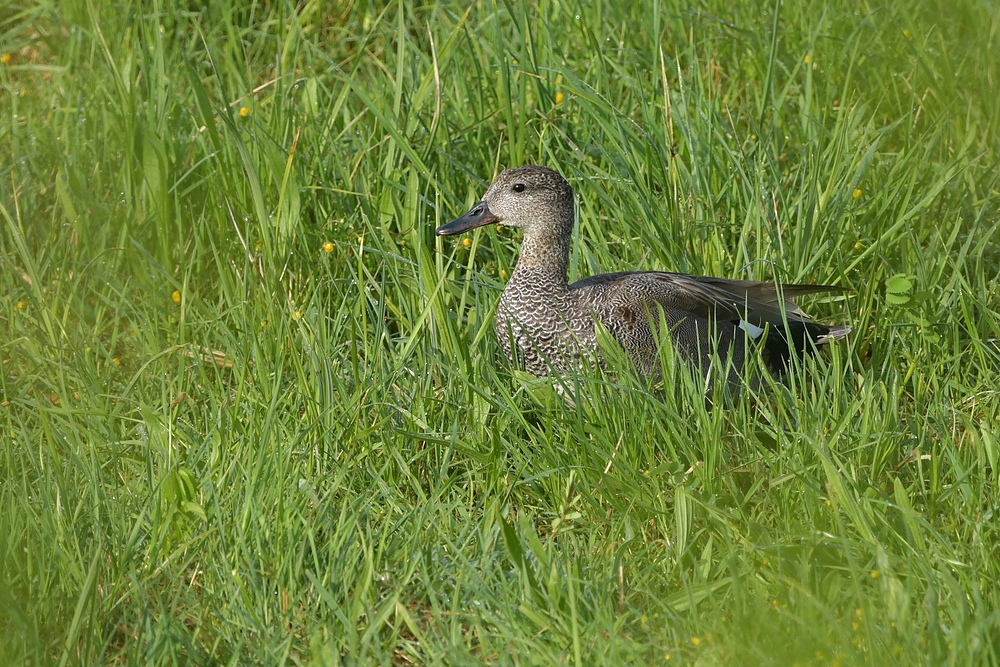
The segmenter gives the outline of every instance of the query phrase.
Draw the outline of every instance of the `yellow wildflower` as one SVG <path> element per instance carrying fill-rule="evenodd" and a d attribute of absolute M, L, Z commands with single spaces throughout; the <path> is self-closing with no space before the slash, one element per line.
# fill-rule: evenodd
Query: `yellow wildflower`
<path fill-rule="evenodd" d="M 701 641 L 701 638 L 697 636 L 692 636 L 690 640 L 692 645 L 696 647 L 700 645 Z"/>
<path fill-rule="evenodd" d="M 298 310 L 294 312 L 292 316 L 294 320 L 300 320 L 302 317 L 302 313 Z"/>
<path fill-rule="evenodd" d="M 0 63 L 6 65 L 10 63 L 12 59 L 12 57 L 10 53 L 5 53 L 1 55 L 0 56 Z"/>
<path fill-rule="evenodd" d="M 116 366 L 120 366 L 120 361 L 117 357 L 112 359 L 112 363 Z"/>
<path fill-rule="evenodd" d="M 862 196 L 863 192 L 861 188 L 857 188 L 853 191 L 852 195 L 854 199 L 858 199 Z"/>
<path fill-rule="evenodd" d="M 870 578 L 874 580 L 879 578 L 880 574 L 878 570 L 872 570 L 870 573 Z"/>
<path fill-rule="evenodd" d="M 239 113 L 240 117 L 245 118 L 247 118 L 251 113 L 251 111 L 249 107 L 244 106 L 240 108 Z"/>
<path fill-rule="evenodd" d="M 556 104 L 560 104 L 563 102 L 564 96 L 562 92 L 557 92 L 555 98 L 555 102 Z"/>
<path fill-rule="evenodd" d="M 181 300 L 181 292 L 178 290 L 174 290 L 171 296 L 172 301 L 176 304 L 180 304 Z"/>
<path fill-rule="evenodd" d="M 471 246 L 471 242 L 472 243 L 470 238 L 467 237 L 462 240 L 462 245 L 467 248 Z"/>
<path fill-rule="evenodd" d="M 324 252 L 329 253 L 331 253 L 334 249 L 334 245 L 332 242 L 328 241 L 324 243 L 322 247 Z"/>
<path fill-rule="evenodd" d="M 804 62 L 805 64 L 809 64 L 810 62 L 810 56 L 807 54 L 804 58 Z"/>
<path fill-rule="evenodd" d="M 23 301 L 18 301 L 17 304 L 17 308 L 20 309 L 24 309 L 25 307 L 25 305 Z"/>

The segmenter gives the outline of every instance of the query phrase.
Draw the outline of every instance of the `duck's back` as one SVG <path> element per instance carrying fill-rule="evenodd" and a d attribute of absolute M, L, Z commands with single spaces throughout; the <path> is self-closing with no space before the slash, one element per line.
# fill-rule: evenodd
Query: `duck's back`
<path fill-rule="evenodd" d="M 821 285 L 778 285 L 768 282 L 737 280 L 653 271 L 602 274 L 581 280 L 569 286 L 569 291 L 583 308 L 590 311 L 615 337 L 645 375 L 659 375 L 658 332 L 660 321 L 665 322 L 672 342 L 680 356 L 706 370 L 714 357 L 730 364 L 730 381 L 734 381 L 742 371 L 748 344 L 763 338 L 763 358 L 772 371 L 780 373 L 791 357 L 809 353 L 816 346 L 847 335 L 848 327 L 828 327 L 808 321 L 794 300 L 795 296 L 840 289 Z"/>

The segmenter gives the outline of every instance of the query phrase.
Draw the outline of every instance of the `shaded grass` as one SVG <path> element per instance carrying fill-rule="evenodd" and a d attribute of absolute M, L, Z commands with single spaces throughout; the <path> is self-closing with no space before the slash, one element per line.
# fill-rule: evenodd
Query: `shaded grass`
<path fill-rule="evenodd" d="M 4 162 L 1 166 L 3 326 L 0 627 L 8 663 L 374 663 L 777 664 L 998 663 L 998 326 L 996 12 L 979 3 L 822 8 L 814 4 L 586 5 L 294 5 L 15 3 L 1 10 Z M 630 374 L 580 373 L 570 402 L 530 386 L 504 364 L 491 332 L 492 309 L 516 258 L 517 239 L 501 229 L 477 233 L 468 247 L 435 239 L 431 231 L 475 201 L 497 168 L 531 162 L 550 164 L 566 174 L 581 197 L 571 277 L 628 267 L 844 285 L 853 293 L 808 304 L 821 320 L 851 323 L 852 338 L 778 383 L 745 393 L 727 410 L 707 410 L 697 385 L 678 377 L 656 396 Z"/>

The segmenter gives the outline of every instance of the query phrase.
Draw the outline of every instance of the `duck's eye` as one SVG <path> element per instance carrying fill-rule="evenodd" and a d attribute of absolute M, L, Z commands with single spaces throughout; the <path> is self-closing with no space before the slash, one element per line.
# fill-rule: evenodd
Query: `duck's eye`
<path fill-rule="evenodd" d="M 526 186 L 522 183 L 516 183 L 512 186 L 512 190 L 517 193 L 520 193 L 524 191 Z"/>

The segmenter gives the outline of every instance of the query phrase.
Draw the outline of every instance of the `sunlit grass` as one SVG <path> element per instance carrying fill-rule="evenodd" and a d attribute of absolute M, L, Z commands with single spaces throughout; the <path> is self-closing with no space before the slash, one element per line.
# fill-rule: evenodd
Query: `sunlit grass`
<path fill-rule="evenodd" d="M 713 3 L 392 5 L 301 3 L 104 3 L 8 2 L 0 11 L 0 273 L 6 288 L 0 295 L 0 656 L 5 664 L 803 664 L 1000 664 L 1000 507 L 998 218 L 1000 142 L 996 13 L 983 3 L 858 5 Z M 850 323 L 854 333 L 820 357 L 713 410 L 685 372 L 652 389 L 629 372 L 580 371 L 559 393 L 506 366 L 492 333 L 493 307 L 517 257 L 518 236 L 500 228 L 439 240 L 432 231 L 476 201 L 499 168 L 544 163 L 565 173 L 580 197 L 570 276 L 645 268 L 845 286 L 851 291 L 805 304 L 823 322 Z"/>

